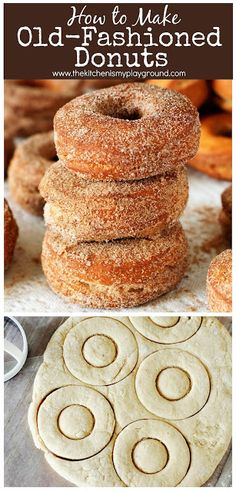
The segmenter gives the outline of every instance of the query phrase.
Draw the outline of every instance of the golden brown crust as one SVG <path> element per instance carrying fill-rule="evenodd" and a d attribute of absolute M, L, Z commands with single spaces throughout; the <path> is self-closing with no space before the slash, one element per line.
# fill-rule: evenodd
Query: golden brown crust
<path fill-rule="evenodd" d="M 206 80 L 186 79 L 182 80 L 174 79 L 153 79 L 146 82 L 148 83 L 156 85 L 160 87 L 168 89 L 175 90 L 183 95 L 187 96 L 197 108 L 201 107 L 206 101 L 208 97 L 209 92 L 208 87 Z"/>
<path fill-rule="evenodd" d="M 5 122 L 7 127 L 11 129 L 13 127 L 16 135 L 21 136 L 28 136 L 38 132 L 43 132 L 52 130 L 53 122 L 53 118 L 56 111 L 64 104 L 81 93 L 82 85 L 82 81 L 72 80 L 7 80 L 5 83 Z"/>
<path fill-rule="evenodd" d="M 76 174 L 71 172 L 59 162 L 50 167 L 40 183 L 40 190 L 41 194 L 47 202 L 44 212 L 46 224 L 52 231 L 65 236 L 68 243 L 76 243 L 80 241 L 99 241 L 130 237 L 149 237 L 177 220 L 185 207 L 188 196 L 188 182 L 185 168 L 181 167 L 169 174 L 137 181 L 124 181 L 98 182 L 82 180 Z"/>
<path fill-rule="evenodd" d="M 176 92 L 162 89 L 151 85 L 140 83 L 128 83 L 100 90 L 78 97 L 61 108 L 54 117 L 55 143 L 59 158 L 70 169 L 81 174 L 84 178 L 98 180 L 126 180 L 141 179 L 171 171 L 195 155 L 198 147 L 200 130 L 198 114 L 196 109 L 188 99 Z"/>
<path fill-rule="evenodd" d="M 228 186 L 224 191 L 221 196 L 222 202 L 222 209 L 219 216 L 219 221 L 220 221 L 223 233 L 228 240 L 231 241 L 232 237 L 232 186 Z"/>
<path fill-rule="evenodd" d="M 199 150 L 196 156 L 187 163 L 198 170 L 218 179 L 228 180 L 232 180 L 232 138 L 231 134 L 232 130 L 232 118 L 230 114 L 226 113 L 217 113 L 203 118 L 201 122 L 201 134 Z"/>
<path fill-rule="evenodd" d="M 53 139 L 53 132 L 41 133 L 30 137 L 18 145 L 11 161 L 8 174 L 9 176 L 9 187 L 13 198 L 18 204 L 29 212 L 36 215 L 42 215 L 44 203 L 44 201 L 39 192 L 39 184 L 46 171 L 51 165 L 55 161 L 56 155 L 55 147 Z"/>
<path fill-rule="evenodd" d="M 18 236 L 18 227 L 8 203 L 4 198 L 4 269 L 7 270 L 12 260 L 13 255 L 17 238 Z"/>
<path fill-rule="evenodd" d="M 63 242 L 61 237 L 47 231 L 43 242 L 42 259 L 43 269 L 49 284 L 54 291 L 68 301 L 92 308 L 118 308 L 139 305 L 157 297 L 174 288 L 184 275 L 187 264 L 187 243 L 181 224 L 177 224 L 169 230 L 165 230 L 153 239 L 125 239 L 107 242 L 89 243 L 80 243 L 76 246 L 69 247 Z"/>
<path fill-rule="evenodd" d="M 208 270 L 207 281 L 208 305 L 210 310 L 216 312 L 232 312 L 232 251 L 229 249 L 227 249 L 213 259 L 210 265 Z"/>

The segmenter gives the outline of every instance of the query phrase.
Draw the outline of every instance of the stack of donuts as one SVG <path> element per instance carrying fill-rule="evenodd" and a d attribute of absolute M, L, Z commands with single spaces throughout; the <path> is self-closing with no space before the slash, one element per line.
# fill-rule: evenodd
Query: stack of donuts
<path fill-rule="evenodd" d="M 178 220 L 185 207 L 188 196 L 188 185 L 185 163 L 197 153 L 200 132 L 198 113 L 190 100 L 176 92 L 141 83 L 127 83 L 89 93 L 70 101 L 57 112 L 54 119 L 54 136 L 56 149 L 59 160 L 50 166 L 40 184 L 41 195 L 46 200 L 45 217 L 47 228 L 43 244 L 42 265 L 49 284 L 54 291 L 68 301 L 92 308 L 118 308 L 139 305 L 157 297 L 173 289 L 185 274 L 187 263 L 187 243 L 184 232 Z"/>

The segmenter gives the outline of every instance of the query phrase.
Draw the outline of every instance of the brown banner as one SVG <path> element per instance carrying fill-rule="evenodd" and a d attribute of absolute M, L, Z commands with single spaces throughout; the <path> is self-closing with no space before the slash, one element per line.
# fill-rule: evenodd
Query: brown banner
<path fill-rule="evenodd" d="M 74 78 L 96 78 L 100 77 L 109 78 L 117 77 L 122 78 L 194 78 L 199 79 L 232 78 L 232 3 L 209 4 L 166 4 L 162 3 L 150 4 L 76 4 L 34 3 L 30 4 L 18 3 L 4 5 L 5 29 L 5 78 L 13 79 Z"/>

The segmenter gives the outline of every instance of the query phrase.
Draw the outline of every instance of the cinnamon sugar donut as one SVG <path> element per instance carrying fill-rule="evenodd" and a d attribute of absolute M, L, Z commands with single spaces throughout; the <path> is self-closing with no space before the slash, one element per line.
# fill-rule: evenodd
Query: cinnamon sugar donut
<path fill-rule="evenodd" d="M 213 80 L 212 83 L 212 87 L 214 91 L 217 95 L 218 97 L 217 102 L 220 108 L 227 111 L 232 111 L 232 80 Z"/>
<path fill-rule="evenodd" d="M 37 215 L 42 215 L 44 203 L 44 201 L 39 192 L 39 184 L 46 171 L 55 160 L 56 158 L 56 153 L 53 138 L 53 132 L 50 132 L 33 135 L 18 145 L 11 161 L 8 174 L 10 191 L 13 198 L 22 208 L 31 213 Z"/>
<path fill-rule="evenodd" d="M 219 220 L 221 224 L 222 230 L 227 239 L 231 241 L 232 237 L 232 186 L 228 186 L 224 191 L 221 196 L 222 202 L 222 209 L 219 216 Z"/>
<path fill-rule="evenodd" d="M 101 308 L 116 308 L 129 307 L 142 304 L 159 296 L 173 289 L 184 275 L 187 264 L 187 242 L 181 225 L 177 223 L 172 228 L 163 230 L 159 235 L 150 239 L 124 239 L 107 242 L 82 242 L 75 246 L 68 247 L 61 237 L 47 230 L 44 240 L 42 252 L 42 266 L 50 287 L 67 301 L 79 304 L 84 307 Z"/>
<path fill-rule="evenodd" d="M 201 122 L 201 134 L 199 150 L 196 156 L 188 162 L 190 166 L 195 168 L 209 175 L 218 179 L 228 180 L 232 180 L 232 118 L 230 114 L 226 113 L 217 113 L 203 118 Z"/>
<path fill-rule="evenodd" d="M 154 79 L 146 81 L 148 83 L 160 86 L 159 87 L 175 90 L 188 97 L 197 108 L 201 107 L 206 101 L 208 97 L 209 92 L 208 87 L 206 80 L 188 79 L 181 80 L 175 79 Z"/>
<path fill-rule="evenodd" d="M 79 173 L 85 178 L 97 180 L 126 180 L 141 179 L 171 171 L 195 155 L 198 147 L 200 130 L 198 114 L 196 109 L 187 98 L 178 93 L 143 83 L 128 83 L 96 91 L 74 99 L 60 109 L 54 117 L 55 143 L 59 159 L 72 170 Z"/>
<path fill-rule="evenodd" d="M 58 108 L 81 93 L 82 87 L 82 82 L 75 80 L 7 80 L 5 83 L 5 120 L 8 127 L 14 126 L 16 135 L 21 136 L 27 136 L 38 132 L 42 132 L 51 130 L 53 125 L 53 117 Z"/>
<path fill-rule="evenodd" d="M 50 230 L 66 237 L 67 242 L 72 244 L 81 241 L 99 241 L 131 237 L 149 237 L 178 219 L 186 204 L 188 196 L 188 182 L 185 167 L 180 167 L 171 173 L 138 181 L 126 181 L 97 182 L 80 179 L 75 173 L 69 171 L 65 166 L 58 162 L 49 168 L 40 184 L 40 193 L 47 202 L 44 211 L 45 221 Z"/>
<path fill-rule="evenodd" d="M 232 251 L 229 249 L 227 249 L 213 259 L 208 270 L 207 281 L 208 306 L 211 311 L 220 312 L 232 312 Z"/>
<path fill-rule="evenodd" d="M 7 200 L 4 199 L 4 270 L 7 270 L 12 260 L 13 255 L 17 238 L 18 236 L 18 227 L 15 220 L 12 212 L 7 201 Z"/>

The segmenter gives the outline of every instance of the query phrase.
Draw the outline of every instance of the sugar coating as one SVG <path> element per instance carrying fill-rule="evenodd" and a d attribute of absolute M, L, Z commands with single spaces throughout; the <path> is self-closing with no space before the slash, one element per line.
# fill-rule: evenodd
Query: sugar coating
<path fill-rule="evenodd" d="M 92 179 L 110 180 L 114 179 L 121 180 L 139 179 L 162 173 L 171 169 L 180 163 L 185 162 L 196 154 L 199 142 L 200 132 L 200 124 L 197 110 L 187 98 L 177 92 L 164 89 L 151 85 L 139 83 L 127 83 L 96 91 L 91 94 L 86 94 L 69 102 L 57 112 L 54 119 L 55 143 L 58 155 L 61 161 L 70 168 L 83 174 Z"/>
<path fill-rule="evenodd" d="M 40 184 L 40 191 L 47 203 L 44 210 L 44 215 L 47 226 L 53 231 L 67 238 L 67 242 L 75 243 L 79 241 L 106 240 L 129 237 L 149 237 L 177 220 L 185 207 L 188 196 L 188 182 L 185 167 L 181 167 L 165 175 L 148 178 L 142 180 L 126 181 L 95 182 L 82 179 L 75 173 L 70 171 L 60 162 L 51 165 Z"/>

